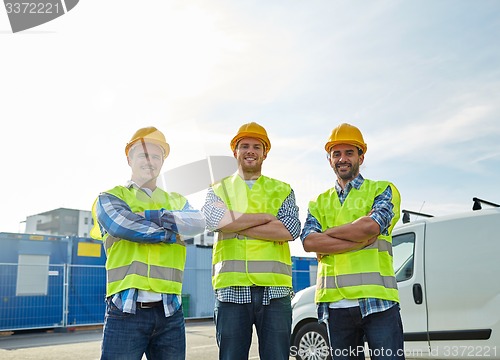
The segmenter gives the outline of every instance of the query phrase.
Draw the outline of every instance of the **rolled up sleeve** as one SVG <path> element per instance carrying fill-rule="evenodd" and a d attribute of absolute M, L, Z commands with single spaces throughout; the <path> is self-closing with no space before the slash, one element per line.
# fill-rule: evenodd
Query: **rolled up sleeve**
<path fill-rule="evenodd" d="M 322 229 L 321 225 L 317 219 L 308 211 L 307 217 L 300 236 L 302 243 L 309 234 L 314 233 L 321 233 Z"/>
<path fill-rule="evenodd" d="M 375 222 L 377 222 L 380 228 L 380 233 L 383 235 L 388 235 L 388 230 L 391 224 L 392 220 L 395 215 L 393 211 L 394 206 L 392 202 L 392 190 L 389 185 L 384 192 L 377 196 L 374 200 L 374 202 L 370 216 Z"/>
<path fill-rule="evenodd" d="M 215 206 L 215 203 L 223 203 L 222 199 L 216 195 L 212 188 L 209 188 L 206 197 L 205 203 L 201 210 L 205 217 L 207 230 L 208 229 L 212 231 L 218 230 L 217 229 L 221 220 L 225 214 L 226 209 Z"/>
<path fill-rule="evenodd" d="M 298 214 L 299 209 L 296 203 L 294 192 L 293 189 L 283 202 L 276 216 L 279 221 L 281 221 L 290 233 L 293 239 L 295 239 L 300 236 L 301 225 Z"/>

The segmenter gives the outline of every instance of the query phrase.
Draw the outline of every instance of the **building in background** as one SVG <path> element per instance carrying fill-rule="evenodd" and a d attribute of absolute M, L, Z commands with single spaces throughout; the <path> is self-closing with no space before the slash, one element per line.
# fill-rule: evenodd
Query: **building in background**
<path fill-rule="evenodd" d="M 25 233 L 30 234 L 46 235 L 65 236 L 89 237 L 90 231 L 93 225 L 93 221 L 91 211 L 65 208 L 60 208 L 26 217 Z M 184 239 L 187 244 L 206 246 L 212 246 L 214 241 L 214 233 L 207 231 L 192 238 Z"/>
<path fill-rule="evenodd" d="M 29 216 L 26 219 L 26 223 L 25 232 L 31 234 L 50 235 L 67 236 L 88 237 L 93 224 L 92 220 L 91 211 L 63 208 L 59 208 L 38 214 Z"/>

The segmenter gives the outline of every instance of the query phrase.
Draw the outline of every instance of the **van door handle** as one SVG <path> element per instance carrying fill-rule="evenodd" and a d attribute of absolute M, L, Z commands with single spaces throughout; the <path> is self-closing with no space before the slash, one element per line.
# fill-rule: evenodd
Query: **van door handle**
<path fill-rule="evenodd" d="M 416 304 L 422 304 L 423 300 L 423 294 L 421 285 L 417 283 L 413 285 L 413 294 L 414 300 Z"/>

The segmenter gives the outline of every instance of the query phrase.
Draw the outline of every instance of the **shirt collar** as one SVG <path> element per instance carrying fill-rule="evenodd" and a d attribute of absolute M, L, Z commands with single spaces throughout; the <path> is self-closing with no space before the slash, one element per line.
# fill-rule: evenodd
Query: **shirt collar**
<path fill-rule="evenodd" d="M 140 188 L 134 181 L 130 180 L 128 180 L 125 185 L 126 188 L 130 188 L 134 187 L 139 189 Z"/>
<path fill-rule="evenodd" d="M 352 188 L 359 190 L 364 180 L 363 176 L 361 174 L 357 174 L 359 175 L 346 184 L 344 191 L 348 191 L 347 192 Z M 336 180 L 335 184 L 335 188 L 339 194 L 342 190 L 343 192 L 342 188 L 338 182 L 338 180 Z"/>
<path fill-rule="evenodd" d="M 130 189 L 130 188 L 134 187 L 134 188 L 142 190 L 144 192 L 150 196 L 152 195 L 153 191 L 149 189 L 145 188 L 142 188 L 137 185 L 134 181 L 130 180 L 128 180 L 125 185 L 125 187 Z"/>

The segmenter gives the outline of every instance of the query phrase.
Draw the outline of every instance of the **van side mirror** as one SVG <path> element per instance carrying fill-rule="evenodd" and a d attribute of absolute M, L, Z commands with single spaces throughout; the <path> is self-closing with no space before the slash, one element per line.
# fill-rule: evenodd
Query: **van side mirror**
<path fill-rule="evenodd" d="M 410 222 L 410 214 L 406 212 L 404 212 L 403 215 L 402 221 L 403 223 L 407 223 Z"/>

